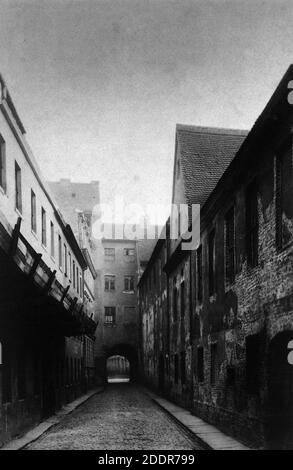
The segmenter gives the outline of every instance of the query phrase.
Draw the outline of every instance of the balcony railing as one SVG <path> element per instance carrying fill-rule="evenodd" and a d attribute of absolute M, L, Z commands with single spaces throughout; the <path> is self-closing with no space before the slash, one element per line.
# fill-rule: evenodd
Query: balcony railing
<path fill-rule="evenodd" d="M 14 229 L 10 249 L 10 255 L 21 271 L 29 277 L 34 284 L 41 288 L 43 294 L 54 298 L 65 310 L 69 312 L 74 320 L 80 322 L 80 330 L 77 334 L 88 333 L 93 333 L 96 327 L 96 324 L 82 302 L 78 301 L 77 297 L 74 297 L 69 293 L 70 285 L 64 286 L 56 279 L 56 271 L 50 269 L 42 259 L 42 255 L 36 252 L 26 239 L 21 232 L 21 218 L 19 217 Z"/>

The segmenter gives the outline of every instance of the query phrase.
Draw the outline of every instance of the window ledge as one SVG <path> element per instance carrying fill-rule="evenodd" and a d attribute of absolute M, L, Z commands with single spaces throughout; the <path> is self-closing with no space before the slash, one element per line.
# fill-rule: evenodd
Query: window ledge
<path fill-rule="evenodd" d="M 38 237 L 36 232 L 32 229 L 31 228 L 31 233 L 34 237 L 37 241 L 38 239 Z"/>
<path fill-rule="evenodd" d="M 0 193 L 1 193 L 8 198 L 7 192 L 0 184 Z"/>
<path fill-rule="evenodd" d="M 19 215 L 17 216 L 21 217 L 22 220 L 23 218 L 23 217 L 22 213 L 19 211 L 20 210 L 15 207 L 15 212 Z"/>

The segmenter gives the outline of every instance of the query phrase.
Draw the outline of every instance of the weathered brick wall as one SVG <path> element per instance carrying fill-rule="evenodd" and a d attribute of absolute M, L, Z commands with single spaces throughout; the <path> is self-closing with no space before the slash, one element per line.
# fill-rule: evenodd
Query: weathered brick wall
<path fill-rule="evenodd" d="M 142 330 L 142 335 L 140 348 L 140 352 L 142 360 L 143 376 L 144 382 L 152 388 L 157 389 L 168 387 L 168 354 L 169 348 L 168 344 L 167 303 L 167 280 L 166 275 L 161 268 L 165 265 L 166 253 L 166 243 L 165 241 L 157 252 L 154 262 L 150 262 L 139 284 L 139 307 Z"/>
<path fill-rule="evenodd" d="M 202 237 L 202 242 L 204 249 L 204 264 L 203 268 L 204 286 L 204 298 L 202 306 L 197 304 L 195 315 L 198 319 L 197 337 L 194 342 L 194 352 L 199 346 L 204 346 L 204 357 L 205 379 L 203 383 L 199 383 L 195 372 L 194 377 L 194 412 L 230 433 L 247 440 L 256 445 L 264 445 L 266 416 L 268 394 L 269 342 L 277 333 L 287 330 L 293 330 L 292 304 L 293 292 L 293 245 L 280 252 L 276 246 L 276 223 L 275 160 L 273 151 L 264 146 L 258 156 L 258 166 L 246 168 L 243 172 L 239 186 L 230 187 L 229 199 L 221 198 L 221 208 L 205 228 Z M 259 240 L 258 246 L 259 262 L 256 267 L 248 266 L 245 245 L 245 187 L 253 176 L 257 176 L 259 184 L 258 198 Z M 224 283 L 224 216 L 233 200 L 235 205 L 236 271 L 235 282 L 227 288 Z M 246 337 L 259 333 L 259 350 L 255 362 L 258 368 L 259 390 L 251 394 L 247 388 L 246 361 Z M 208 265 L 207 236 L 212 227 L 216 227 L 216 294 L 212 297 L 208 297 Z M 217 358 L 218 378 L 213 386 L 210 382 L 210 346 L 216 340 L 218 345 Z M 233 368 L 235 376 L 232 386 L 229 382 L 227 370 Z"/>

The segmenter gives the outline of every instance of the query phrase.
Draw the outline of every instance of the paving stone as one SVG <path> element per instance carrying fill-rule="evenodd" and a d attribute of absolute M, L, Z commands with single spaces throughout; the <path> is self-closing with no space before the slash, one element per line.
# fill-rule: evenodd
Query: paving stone
<path fill-rule="evenodd" d="M 130 384 L 109 384 L 104 392 L 94 396 L 66 417 L 58 424 L 26 448 L 32 450 L 67 450 L 72 449 L 85 450 L 89 449 L 96 450 L 114 449 L 123 450 L 202 450 L 201 445 L 187 433 L 147 395 L 137 386 Z"/>

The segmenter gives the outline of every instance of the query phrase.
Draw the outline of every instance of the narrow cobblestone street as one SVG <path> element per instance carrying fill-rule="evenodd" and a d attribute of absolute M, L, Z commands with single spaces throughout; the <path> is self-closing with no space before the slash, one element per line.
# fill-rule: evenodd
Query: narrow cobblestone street
<path fill-rule="evenodd" d="M 137 386 L 130 384 L 108 384 L 105 391 L 94 396 L 68 416 L 58 425 L 26 448 L 32 450 L 67 450 L 72 449 L 79 450 L 150 450 L 154 449 L 161 450 L 201 450 L 200 446 L 170 417 L 163 411 L 145 394 Z"/>

